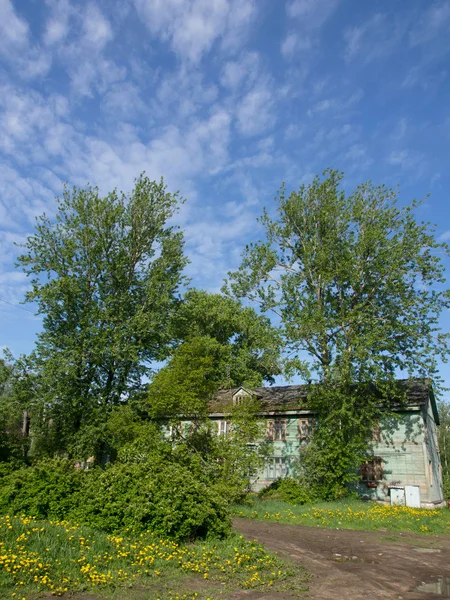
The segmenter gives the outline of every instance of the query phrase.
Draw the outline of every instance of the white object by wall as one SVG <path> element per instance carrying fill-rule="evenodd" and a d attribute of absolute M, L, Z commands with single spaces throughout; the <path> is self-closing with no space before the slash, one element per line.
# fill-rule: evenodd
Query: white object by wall
<path fill-rule="evenodd" d="M 391 504 L 392 506 L 396 505 L 400 505 L 404 506 L 405 504 L 405 489 L 403 488 L 390 488 L 390 494 Z"/>
<path fill-rule="evenodd" d="M 405 494 L 406 506 L 414 508 L 420 508 L 421 505 L 420 500 L 420 490 L 419 486 L 405 486 Z"/>

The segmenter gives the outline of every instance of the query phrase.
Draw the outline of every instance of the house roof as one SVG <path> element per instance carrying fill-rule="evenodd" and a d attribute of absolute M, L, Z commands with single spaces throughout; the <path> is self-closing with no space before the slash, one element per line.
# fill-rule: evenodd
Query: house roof
<path fill-rule="evenodd" d="M 246 391 L 258 399 L 260 403 L 262 413 L 282 411 L 308 410 L 307 401 L 309 385 L 288 385 L 286 386 L 279 386 L 248 388 L 241 387 L 221 390 L 214 395 L 209 404 L 209 413 L 214 414 L 229 413 L 233 402 L 233 397 L 241 390 Z M 411 406 L 425 406 L 430 398 L 436 422 L 438 423 L 436 405 L 430 379 L 411 379 L 409 380 L 399 380 L 398 384 L 406 391 L 406 405 Z M 393 406 L 401 406 L 400 402 L 392 402 Z"/>

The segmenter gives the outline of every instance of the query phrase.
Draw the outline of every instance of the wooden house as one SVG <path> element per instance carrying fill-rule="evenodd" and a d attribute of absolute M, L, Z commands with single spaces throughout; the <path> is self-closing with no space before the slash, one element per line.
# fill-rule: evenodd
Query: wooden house
<path fill-rule="evenodd" d="M 379 419 L 373 433 L 373 458 L 361 464 L 357 489 L 361 495 L 378 501 L 391 502 L 394 497 L 402 498 L 402 490 L 415 487 L 421 506 L 434 507 L 444 504 L 441 467 L 437 437 L 438 413 L 435 399 L 430 381 L 417 379 L 399 381 L 405 390 L 406 401 L 392 403 L 388 411 L 380 407 Z M 259 406 L 257 415 L 265 423 L 266 439 L 270 445 L 269 455 L 264 468 L 255 477 L 253 485 L 256 492 L 280 477 L 294 476 L 298 471 L 299 459 L 301 447 L 309 442 L 313 429 L 315 416 L 307 407 L 307 386 L 291 385 L 287 386 L 260 387 L 252 389 L 242 387 L 218 391 L 210 402 L 209 417 L 217 426 L 217 434 L 226 435 L 230 428 L 230 413 L 232 406 L 250 397 L 255 398 Z"/>

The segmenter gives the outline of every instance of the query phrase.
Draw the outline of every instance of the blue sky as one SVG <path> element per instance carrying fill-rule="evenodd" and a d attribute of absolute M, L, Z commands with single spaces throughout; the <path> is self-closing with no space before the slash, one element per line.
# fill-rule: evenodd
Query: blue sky
<path fill-rule="evenodd" d="M 82 186 L 89 181 L 106 191 L 116 186 L 127 191 L 142 170 L 155 179 L 163 175 L 171 190 L 179 190 L 187 200 L 179 216 L 191 261 L 188 272 L 196 286 L 218 291 L 227 271 L 237 266 L 243 245 L 256 234 L 255 218 L 271 201 L 283 180 L 291 190 L 328 166 L 344 170 L 348 189 L 365 180 L 401 186 L 402 202 L 431 193 L 418 216 L 437 224 L 437 235 L 450 240 L 450 169 L 450 0 L 383 1 L 335 0 L 0 0 L 0 298 L 0 346 L 9 346 L 15 354 L 31 350 L 41 319 L 13 305 L 22 301 L 28 282 L 14 266 L 18 243 L 32 232 L 35 216 L 45 211 L 51 215 L 63 181 Z M 450 386 L 450 370 L 445 366 L 442 373 Z"/>

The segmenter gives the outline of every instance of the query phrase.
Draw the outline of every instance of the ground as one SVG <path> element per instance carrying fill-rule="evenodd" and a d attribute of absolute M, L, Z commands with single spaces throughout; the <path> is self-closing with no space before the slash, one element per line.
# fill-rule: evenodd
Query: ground
<path fill-rule="evenodd" d="M 439 577 L 450 577 L 450 536 L 427 536 L 405 533 L 341 530 L 262 522 L 244 519 L 234 519 L 234 526 L 247 538 L 256 539 L 265 545 L 268 550 L 275 551 L 306 568 L 312 575 L 308 593 L 303 596 L 312 600 L 336 600 L 344 596 L 347 600 L 370 600 L 374 599 L 393 600 L 429 600 L 442 598 L 442 595 L 412 591 L 423 582 L 430 582 Z M 277 595 L 262 594 L 251 597 L 267 600 L 281 598 Z"/>
<path fill-rule="evenodd" d="M 336 600 L 343 597 L 348 600 L 436 600 L 444 596 L 414 590 L 424 582 L 429 583 L 440 577 L 450 577 L 450 535 L 420 535 L 400 532 L 341 530 L 266 522 L 243 519 L 234 519 L 234 527 L 249 540 L 256 539 L 265 545 L 267 549 L 278 553 L 303 571 L 304 566 L 310 572 L 309 591 L 287 589 L 281 592 L 245 590 L 235 591 L 223 590 L 218 583 L 207 589 L 213 599 L 226 597 L 235 600 L 290 600 L 296 598 L 307 600 Z M 126 590 L 122 588 L 118 593 L 117 599 L 154 600 L 156 590 Z M 204 583 L 196 578 L 190 578 L 188 586 L 190 590 L 206 591 Z M 75 594 L 70 600 L 101 600 L 98 596 Z M 167 590 L 161 590 L 161 597 L 168 598 Z M 175 587 L 180 590 L 181 580 Z M 48 595 L 48 600 L 55 597 Z"/>

